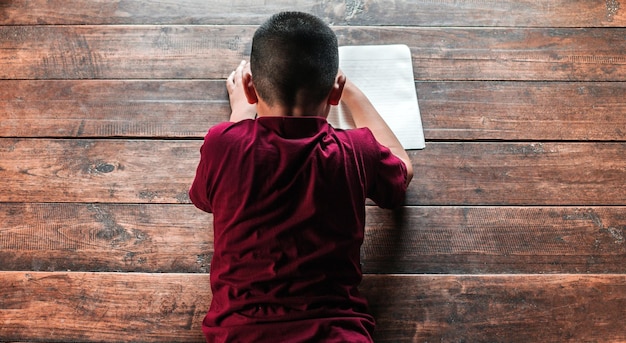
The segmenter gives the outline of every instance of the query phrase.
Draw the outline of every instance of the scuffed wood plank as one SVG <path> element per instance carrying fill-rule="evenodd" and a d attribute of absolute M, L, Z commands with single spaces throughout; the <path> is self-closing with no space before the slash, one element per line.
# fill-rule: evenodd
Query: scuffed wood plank
<path fill-rule="evenodd" d="M 0 24 L 8 25 L 51 24 L 259 24 L 273 13 L 286 10 L 297 10 L 312 13 L 335 25 L 469 26 L 501 26 L 576 27 L 625 26 L 626 18 L 617 1 L 561 0 L 482 0 L 478 1 L 430 0 L 391 1 L 379 0 L 344 1 L 340 0 L 322 1 L 318 0 L 226 1 L 181 0 L 175 2 L 163 0 L 76 0 L 72 1 L 28 0 L 14 0 L 1 5 Z"/>
<path fill-rule="evenodd" d="M 256 26 L 147 26 L 0 26 L 0 79 L 80 79 L 173 78 L 177 79 L 226 78 L 239 61 L 249 55 L 251 38 Z M 567 28 L 522 29 L 518 28 L 476 29 L 468 28 L 349 27 L 334 27 L 341 45 L 406 43 L 412 50 L 415 78 L 419 80 L 486 80 L 623 81 L 626 77 L 626 57 L 622 54 L 626 47 L 626 28 L 571 29 Z"/>
<path fill-rule="evenodd" d="M 626 276 L 617 274 L 565 275 L 520 274 L 515 275 L 366 275 L 361 287 L 377 319 L 376 342 L 478 341 L 618 341 L 626 339 L 622 321 L 626 313 Z M 92 342 L 111 341 L 162 342 L 202 342 L 200 324 L 211 298 L 207 274 L 67 273 L 44 273 L 0 272 L 0 278 L 5 286 L 0 301 L 0 336 L 7 340 L 46 340 L 52 337 L 56 340 Z"/>
<path fill-rule="evenodd" d="M 0 84 L 0 136 L 7 137 L 189 137 L 202 138 L 210 126 L 227 119 L 230 112 L 224 80 L 141 80 L 123 81 L 101 80 L 2 80 Z M 426 140 L 546 140 L 609 141 L 626 140 L 626 82 L 417 82 L 416 85 Z"/>
<path fill-rule="evenodd" d="M 422 151 L 409 151 L 416 176 L 410 184 L 406 205 L 572 205 L 588 206 L 595 205 L 626 205 L 626 159 L 622 157 L 626 148 L 626 143 L 431 143 Z"/>
<path fill-rule="evenodd" d="M 621 341 L 626 339 L 622 319 L 626 313 L 626 278 L 623 274 L 609 275 L 464 275 L 373 276 L 364 280 L 362 290 L 369 299 L 374 315 L 378 318 L 376 342 L 565 342 Z"/>
<path fill-rule="evenodd" d="M 387 211 L 374 207 L 368 208 L 365 240 L 362 251 L 362 262 L 364 270 L 369 273 L 461 273 L 465 274 L 486 273 L 620 273 L 624 272 L 623 259 L 626 253 L 626 207 L 597 207 L 587 208 L 565 207 L 447 207 L 404 207 L 394 212 Z"/>
<path fill-rule="evenodd" d="M 212 216 L 197 209 L 191 205 L 160 205 L 102 204 L 74 204 L 52 203 L 38 204 L 27 203 L 23 204 L 0 204 L 0 270 L 65 271 L 116 271 L 139 272 L 173 272 L 208 273 L 213 250 Z"/>
<path fill-rule="evenodd" d="M 0 82 L 0 136 L 7 137 L 166 137 L 188 137 L 203 138 L 209 127 L 228 119 L 230 112 L 228 97 L 224 81 L 190 80 L 181 81 L 161 80 L 129 81 L 97 80 L 85 80 L 23 81 L 5 80 Z"/>
<path fill-rule="evenodd" d="M 416 86 L 425 136 L 427 140 L 472 140 L 481 139 L 514 140 L 584 141 L 588 140 L 603 141 L 626 141 L 626 102 L 626 83 L 620 82 L 589 83 L 583 82 L 417 82 Z"/>
<path fill-rule="evenodd" d="M 585 208 L 563 207 L 406 207 L 397 211 L 389 211 L 368 206 L 362 258 L 363 271 L 368 273 L 619 273 L 623 271 L 623 257 L 626 253 L 626 207 L 601 207 Z M 109 271 L 203 273 L 208 272 L 212 253 L 212 217 L 190 205 L 72 204 L 5 204 L 0 204 L 0 270 L 29 271 Z"/>
<path fill-rule="evenodd" d="M 626 143 L 428 143 L 426 149 L 409 152 L 417 177 L 411 182 L 405 204 L 410 205 L 570 205 L 575 206 L 626 205 Z M 188 203 L 188 189 L 194 177 L 202 141 L 168 140 L 0 139 L 0 176 L 6 183 L 0 190 L 0 202 L 59 202 Z"/>
<path fill-rule="evenodd" d="M 3 186 L 0 190 L 0 199 L 17 202 L 81 202 L 124 203 L 185 203 L 189 203 L 188 190 L 194 177 L 202 141 L 160 140 L 99 140 L 11 139 L 0 139 L 0 176 L 3 180 Z"/>
<path fill-rule="evenodd" d="M 249 44 L 255 28 L 248 26 L 147 26 L 8 26 L 0 27 L 0 79 L 184 79 L 225 78 L 245 56 L 249 55 Z"/>
<path fill-rule="evenodd" d="M 208 309 L 211 297 L 207 274 L 175 274 L 71 273 L 13 273 L 1 272 L 0 277 L 3 287 L 3 295 L 0 299 L 0 334 L 3 340 L 40 340 L 94 342 L 202 342 L 201 322 Z"/>

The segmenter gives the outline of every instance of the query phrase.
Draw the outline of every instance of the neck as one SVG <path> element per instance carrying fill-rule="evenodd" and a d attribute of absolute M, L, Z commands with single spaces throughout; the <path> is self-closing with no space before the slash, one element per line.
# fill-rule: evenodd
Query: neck
<path fill-rule="evenodd" d="M 331 107 L 326 103 L 321 103 L 316 105 L 310 106 L 294 105 L 296 106 L 286 106 L 279 104 L 270 105 L 260 99 L 258 100 L 257 107 L 257 113 L 258 117 L 273 116 L 300 117 L 310 116 L 327 117 Z"/>

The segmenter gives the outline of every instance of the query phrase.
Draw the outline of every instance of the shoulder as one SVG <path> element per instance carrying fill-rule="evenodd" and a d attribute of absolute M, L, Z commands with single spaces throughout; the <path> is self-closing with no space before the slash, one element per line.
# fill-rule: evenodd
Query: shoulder
<path fill-rule="evenodd" d="M 334 129 L 335 133 L 346 140 L 353 142 L 356 148 L 377 148 L 379 145 L 370 129 L 366 127 L 361 128 L 345 129 Z"/>
<path fill-rule="evenodd" d="M 223 122 L 215 125 L 210 128 L 205 136 L 205 141 L 211 141 L 228 139 L 237 138 L 242 136 L 249 131 L 250 131 L 254 122 L 253 120 L 245 120 L 238 122 Z"/>
<path fill-rule="evenodd" d="M 368 127 L 364 127 L 362 128 L 358 128 L 343 130 L 339 130 L 340 134 L 345 136 L 344 140 L 350 145 L 353 150 L 365 155 L 372 159 L 377 160 L 381 158 L 381 155 L 385 153 L 388 149 L 377 141 L 372 132 Z"/>

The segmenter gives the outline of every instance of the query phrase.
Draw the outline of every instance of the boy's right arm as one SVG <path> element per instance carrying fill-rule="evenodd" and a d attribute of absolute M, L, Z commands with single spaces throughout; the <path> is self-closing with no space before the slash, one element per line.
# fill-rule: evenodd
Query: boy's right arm
<path fill-rule="evenodd" d="M 348 108 L 352 115 L 355 124 L 357 128 L 365 127 L 369 128 L 378 142 L 390 149 L 392 153 L 404 162 L 407 170 L 407 186 L 413 176 L 413 169 L 411 161 L 406 151 L 397 138 L 363 92 L 353 83 L 347 78 L 343 91 L 341 100 Z"/>
<path fill-rule="evenodd" d="M 243 75 L 250 72 L 250 65 L 245 61 L 241 61 L 235 70 L 229 76 L 226 81 L 226 86 L 228 91 L 231 110 L 230 121 L 233 122 L 238 122 L 245 119 L 252 119 L 256 118 L 256 104 L 250 104 L 248 101 L 244 91 L 244 82 Z"/>

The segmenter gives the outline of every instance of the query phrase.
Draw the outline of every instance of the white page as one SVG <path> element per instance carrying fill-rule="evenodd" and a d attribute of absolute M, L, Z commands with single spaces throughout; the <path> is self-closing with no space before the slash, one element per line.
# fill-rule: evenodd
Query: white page
<path fill-rule="evenodd" d="M 339 59 L 340 67 L 344 74 L 362 90 L 397 137 L 405 149 L 421 149 L 425 148 L 425 143 L 421 119 L 415 87 L 412 60 L 410 49 L 405 45 L 368 45 L 366 46 L 345 46 L 339 47 Z M 348 111 L 341 105 L 332 109 L 328 119 L 333 127 L 345 129 L 354 128 L 354 123 Z"/>

